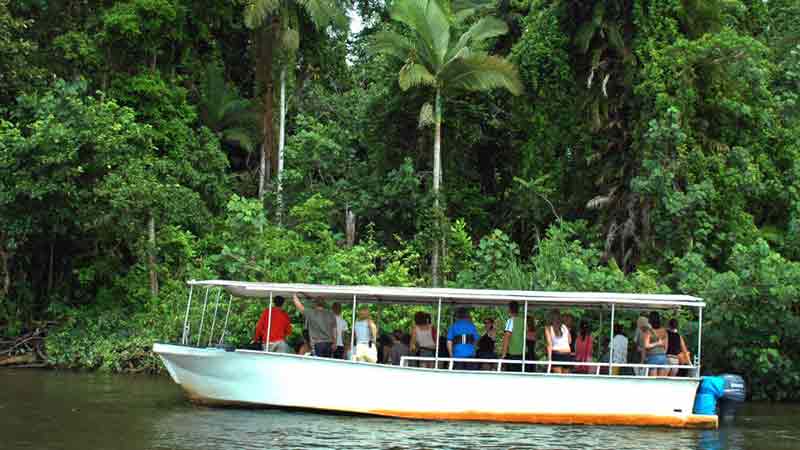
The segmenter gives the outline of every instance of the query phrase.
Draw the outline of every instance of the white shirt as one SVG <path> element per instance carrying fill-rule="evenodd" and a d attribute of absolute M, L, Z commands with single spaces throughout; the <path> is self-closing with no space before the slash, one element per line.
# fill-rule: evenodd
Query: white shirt
<path fill-rule="evenodd" d="M 512 333 L 513 331 L 513 322 L 515 317 L 513 316 L 508 319 L 507 318 L 506 324 L 504 330 L 506 332 Z"/>
<path fill-rule="evenodd" d="M 551 341 L 552 349 L 555 351 L 562 351 L 566 350 L 568 353 L 570 350 L 570 332 L 567 326 L 561 323 L 561 336 L 556 336 L 553 325 L 549 326 Z"/>
<path fill-rule="evenodd" d="M 336 316 L 336 346 L 339 347 L 344 346 L 342 337 L 344 332 L 348 331 L 348 325 L 346 321 L 340 316 Z"/>
<path fill-rule="evenodd" d="M 628 339 L 622 334 L 618 334 L 614 336 L 612 343 L 613 353 L 613 363 L 623 364 L 627 363 L 628 343 Z"/>

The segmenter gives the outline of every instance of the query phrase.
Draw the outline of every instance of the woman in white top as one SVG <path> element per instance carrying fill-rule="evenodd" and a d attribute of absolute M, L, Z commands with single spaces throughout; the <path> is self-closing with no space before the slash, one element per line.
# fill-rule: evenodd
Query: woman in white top
<path fill-rule="evenodd" d="M 358 361 L 373 363 L 377 362 L 377 348 L 376 344 L 377 328 L 375 323 L 371 319 L 368 307 L 364 306 L 358 310 L 359 320 L 355 322 L 353 328 L 355 335 L 355 339 L 356 347 L 353 356 L 353 360 Z"/>
<path fill-rule="evenodd" d="M 548 358 L 550 361 L 573 362 L 571 351 L 571 339 L 570 332 L 567 326 L 562 323 L 560 311 L 554 310 L 551 314 L 551 321 L 549 326 L 545 327 L 545 332 Z M 554 366 L 552 368 L 552 373 L 569 373 L 570 366 Z"/>

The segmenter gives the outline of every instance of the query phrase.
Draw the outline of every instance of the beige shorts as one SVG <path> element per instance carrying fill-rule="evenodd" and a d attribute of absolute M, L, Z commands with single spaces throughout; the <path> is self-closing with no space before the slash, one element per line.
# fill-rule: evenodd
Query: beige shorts
<path fill-rule="evenodd" d="M 355 354 L 353 358 L 354 361 L 359 361 L 363 362 L 376 363 L 377 361 L 377 347 L 374 345 L 370 346 L 369 344 L 357 344 Z"/>
<path fill-rule="evenodd" d="M 670 365 L 676 366 L 680 365 L 680 363 L 678 357 L 675 355 L 668 355 L 666 356 L 667 360 L 667 363 Z"/>
<path fill-rule="evenodd" d="M 283 340 L 274 342 L 270 343 L 269 342 L 268 351 L 276 353 L 293 353 L 293 352 L 289 345 Z"/>

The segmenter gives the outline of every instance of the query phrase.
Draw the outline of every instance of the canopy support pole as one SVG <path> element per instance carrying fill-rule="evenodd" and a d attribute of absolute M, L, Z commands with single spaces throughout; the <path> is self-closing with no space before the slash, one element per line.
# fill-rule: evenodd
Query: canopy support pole
<path fill-rule="evenodd" d="M 597 346 L 593 346 L 593 354 L 589 357 L 598 361 L 602 357 L 601 352 L 602 351 L 601 346 L 599 341 Z M 601 312 L 600 317 L 600 326 L 598 336 L 598 341 L 601 335 L 604 322 L 604 315 L 602 312 L 603 306 L 600 307 Z M 600 375 L 600 366 L 596 366 L 596 375 Z M 594 340 L 590 332 L 589 339 Z M 595 357 L 595 348 L 599 356 Z"/>
<path fill-rule="evenodd" d="M 206 290 L 204 302 L 201 316 L 201 320 L 199 328 L 197 343 L 197 348 L 198 346 L 199 348 L 201 339 L 204 322 L 204 318 L 206 310 L 208 297 L 210 289 L 210 287 L 206 289 Z"/>
<path fill-rule="evenodd" d="M 521 372 L 525 372 L 526 355 L 527 347 L 527 336 L 528 326 L 527 322 L 528 314 L 528 300 L 525 300 L 524 307 L 523 333 L 523 340 L 522 357 Z"/>
<path fill-rule="evenodd" d="M 220 339 L 219 344 L 222 345 L 224 344 L 224 340 L 227 329 L 228 320 L 230 312 L 232 300 L 232 294 L 230 294 L 229 297 L 229 302 L 226 315 L 222 334 Z"/>
<path fill-rule="evenodd" d="M 614 348 L 613 344 L 614 336 L 615 311 L 615 304 L 611 303 L 611 315 L 610 330 L 609 337 L 610 335 L 609 346 L 609 375 L 613 375 L 613 364 Z"/>
<path fill-rule="evenodd" d="M 353 360 L 355 359 L 355 341 L 354 343 L 355 331 L 356 310 L 357 304 L 356 296 L 354 293 L 353 298 L 352 313 L 351 328 L 350 351 L 350 359 Z"/>
<path fill-rule="evenodd" d="M 697 371 L 696 376 L 699 377 L 701 373 L 701 359 L 702 337 L 702 330 L 703 308 L 699 306 L 698 311 L 698 338 L 697 361 Z"/>
<path fill-rule="evenodd" d="M 437 318 L 436 331 L 435 354 L 435 368 L 438 369 L 439 346 L 441 330 L 440 329 L 440 322 L 441 316 L 442 300 L 440 296 L 438 299 L 438 305 Z"/>
<path fill-rule="evenodd" d="M 186 345 L 188 340 L 189 326 L 189 315 L 192 299 L 193 289 L 193 285 L 190 285 L 189 297 L 188 299 L 183 328 L 183 332 L 181 342 L 182 345 Z"/>
<path fill-rule="evenodd" d="M 218 291 L 216 298 L 216 302 L 214 312 L 214 317 L 213 315 L 211 330 L 208 342 L 207 347 L 210 347 L 213 339 L 213 335 L 215 328 L 215 324 L 217 316 L 219 304 L 220 299 L 222 291 L 222 288 L 219 288 Z"/>
<path fill-rule="evenodd" d="M 263 350 L 269 353 L 269 342 L 271 334 L 271 322 L 272 314 L 273 296 L 273 292 L 270 290 L 269 297 L 268 323 L 267 334 L 265 342 L 263 346 Z"/>

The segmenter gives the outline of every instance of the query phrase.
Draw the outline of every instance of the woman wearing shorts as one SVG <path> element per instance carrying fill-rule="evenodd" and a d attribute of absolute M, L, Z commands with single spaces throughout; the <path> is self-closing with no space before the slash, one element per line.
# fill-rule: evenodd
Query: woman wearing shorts
<path fill-rule="evenodd" d="M 548 357 L 550 361 L 557 362 L 570 362 L 574 361 L 571 352 L 571 336 L 568 328 L 561 320 L 561 315 L 558 310 L 554 310 L 551 315 L 550 325 L 545 328 L 545 334 Z M 570 373 L 570 366 L 561 366 L 553 364 L 552 369 L 552 373 Z"/>
<path fill-rule="evenodd" d="M 667 345 L 666 354 L 667 361 L 670 366 L 677 366 L 681 365 L 679 356 L 681 353 L 688 355 L 688 350 L 684 340 L 678 331 L 678 324 L 677 320 L 673 318 L 668 323 L 669 327 L 667 331 Z M 674 377 L 678 375 L 679 369 L 676 367 L 670 367 L 668 375 Z"/>
<path fill-rule="evenodd" d="M 666 339 L 661 338 L 649 321 L 643 327 L 642 333 L 643 339 L 643 348 L 646 355 L 646 359 L 645 363 L 648 365 L 654 365 L 665 366 L 662 368 L 649 368 L 649 376 L 666 376 L 668 372 L 666 354 Z"/>

